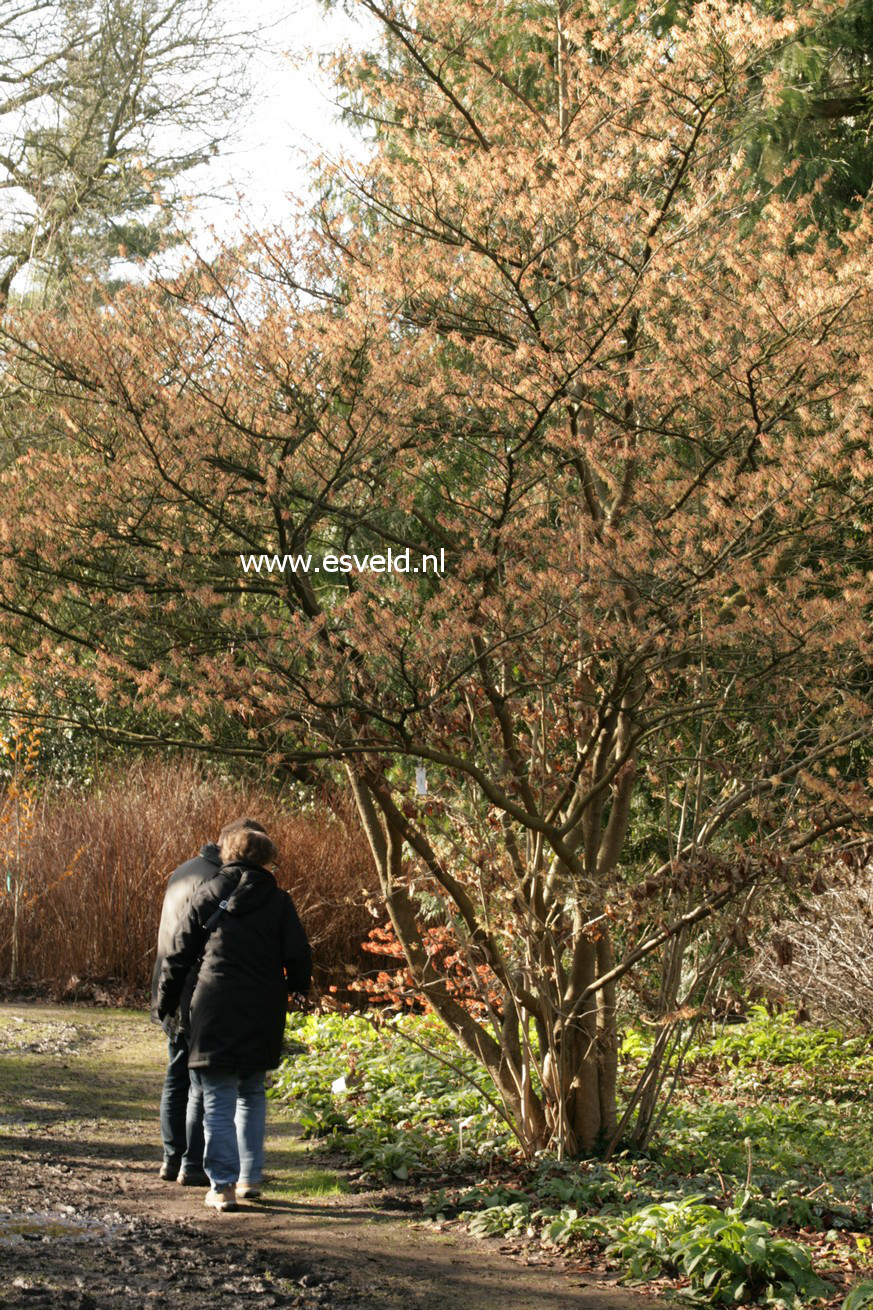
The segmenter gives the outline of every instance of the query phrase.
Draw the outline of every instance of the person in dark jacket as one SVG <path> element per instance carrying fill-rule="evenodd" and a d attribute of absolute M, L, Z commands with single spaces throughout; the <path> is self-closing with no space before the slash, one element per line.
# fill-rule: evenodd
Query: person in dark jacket
<path fill-rule="evenodd" d="M 202 1184 L 205 1177 L 202 1165 L 203 1145 L 202 1113 L 186 1121 L 190 1082 L 187 1061 L 188 1051 L 187 1038 L 178 1013 L 167 1017 L 163 1024 L 168 1040 L 168 1059 L 160 1103 L 160 1120 L 163 1154 L 159 1177 L 168 1181 L 180 1180 L 184 1184 Z M 171 947 L 176 929 L 196 891 L 215 876 L 220 866 L 218 847 L 214 842 L 202 846 L 198 856 L 180 865 L 170 877 L 165 894 L 158 936 L 158 946 L 152 981 L 151 1021 L 159 1022 L 157 1010 L 158 987 L 164 958 Z"/>
<path fill-rule="evenodd" d="M 188 1063 L 194 1100 L 202 1095 L 205 1133 L 204 1167 L 211 1183 L 205 1204 L 218 1210 L 236 1209 L 236 1198 L 259 1196 L 262 1178 L 266 1110 L 265 1073 L 280 1064 L 289 993 L 306 993 L 311 979 L 311 950 L 290 896 L 280 888 L 266 866 L 276 861 L 276 848 L 265 832 L 232 824 L 220 834 L 221 871 L 195 894 L 163 962 L 158 988 L 157 1011 L 161 1020 L 179 1005 L 190 970 L 200 961 L 189 1009 Z"/>
<path fill-rule="evenodd" d="M 160 1103 L 160 1122 L 163 1147 L 163 1161 L 159 1170 L 161 1179 L 179 1182 L 183 1185 L 204 1185 L 208 1180 L 203 1168 L 204 1139 L 202 1101 L 198 1098 L 189 1099 L 190 1082 L 188 1066 L 187 1012 L 196 977 L 196 967 L 188 974 L 178 1010 L 162 1023 L 168 1038 L 168 1060 Z M 216 876 L 221 864 L 218 844 L 208 843 L 201 847 L 198 856 L 183 863 L 171 875 L 165 892 L 158 935 L 157 953 L 153 972 L 151 1016 L 153 1022 L 158 1023 L 158 989 L 164 958 L 172 946 L 176 931 L 198 889 Z M 245 826 L 265 831 L 256 820 L 243 819 L 230 826 Z"/>

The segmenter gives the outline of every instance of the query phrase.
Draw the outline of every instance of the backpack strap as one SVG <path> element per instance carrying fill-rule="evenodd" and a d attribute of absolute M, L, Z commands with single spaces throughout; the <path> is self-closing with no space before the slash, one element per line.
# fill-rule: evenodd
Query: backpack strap
<path fill-rule="evenodd" d="M 204 926 L 204 935 L 198 959 L 193 967 L 198 974 L 201 966 L 202 966 L 210 935 L 224 912 L 228 906 L 228 900 L 225 899 L 220 902 L 218 907 L 209 919 Z"/>
<path fill-rule="evenodd" d="M 204 926 L 204 932 L 209 935 L 218 922 L 222 914 L 228 908 L 228 900 L 224 899 L 220 903 L 217 909 Z"/>

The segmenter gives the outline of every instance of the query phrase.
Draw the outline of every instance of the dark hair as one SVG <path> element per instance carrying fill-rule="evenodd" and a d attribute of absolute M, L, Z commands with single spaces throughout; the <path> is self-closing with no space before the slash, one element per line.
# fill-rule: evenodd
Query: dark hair
<path fill-rule="evenodd" d="M 220 845 L 224 837 L 239 829 L 250 829 L 256 832 L 266 833 L 266 830 L 259 821 L 246 817 L 234 820 L 226 825 L 221 831 L 218 838 L 218 844 Z"/>
<path fill-rule="evenodd" d="M 275 845 L 259 823 L 256 828 L 242 825 L 238 822 L 223 829 L 219 839 L 219 848 L 222 864 L 241 862 L 264 867 L 276 862 L 278 853 Z"/>

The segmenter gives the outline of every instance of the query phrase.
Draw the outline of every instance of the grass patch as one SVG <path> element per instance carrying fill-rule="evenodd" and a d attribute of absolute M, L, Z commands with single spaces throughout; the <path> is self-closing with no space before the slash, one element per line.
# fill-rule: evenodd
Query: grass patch
<path fill-rule="evenodd" d="M 335 1171 L 323 1168 L 311 1167 L 298 1169 L 293 1175 L 281 1180 L 281 1195 L 291 1198 L 332 1196 L 346 1193 L 348 1189 L 346 1184 Z"/>
<path fill-rule="evenodd" d="M 84 1126 L 112 1134 L 118 1124 L 154 1124 L 166 1043 L 161 1031 L 146 1024 L 143 1015 L 135 1011 L 89 1012 L 84 1020 L 80 1011 L 64 1008 L 40 1009 L 38 1018 L 24 1008 L 4 1011 L 0 1032 L 0 1080 L 4 1088 L 4 1112 L 0 1122 L 0 1135 L 20 1130 L 20 1120 L 25 1117 L 42 1129 L 79 1134 Z"/>

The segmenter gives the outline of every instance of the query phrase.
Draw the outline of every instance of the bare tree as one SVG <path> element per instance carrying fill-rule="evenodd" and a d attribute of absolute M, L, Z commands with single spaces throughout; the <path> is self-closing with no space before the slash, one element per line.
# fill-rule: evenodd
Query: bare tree
<path fill-rule="evenodd" d="M 858 865 L 849 865 L 841 877 L 814 884 L 818 894 L 807 896 L 783 912 L 774 922 L 771 934 L 756 952 L 746 979 L 764 998 L 797 1005 L 801 1014 L 833 1020 L 870 1031 L 873 1026 L 873 863 L 863 861 Z M 863 845 L 862 853 L 869 854 L 869 846 Z"/>
<path fill-rule="evenodd" d="M 42 288 L 58 287 L 73 261 L 84 262 L 106 277 L 117 260 L 149 254 L 167 240 L 182 212 L 183 178 L 217 152 L 246 93 L 245 42 L 241 34 L 231 35 L 218 0 L 42 0 L 0 0 L 0 188 L 6 195 L 0 227 L 0 303 L 7 303 L 14 278 L 28 265 Z"/>

